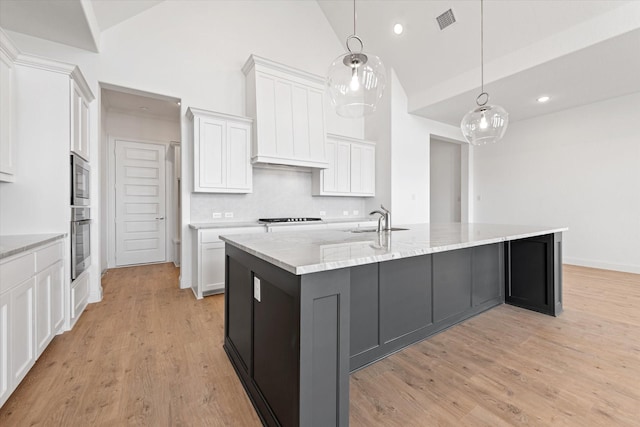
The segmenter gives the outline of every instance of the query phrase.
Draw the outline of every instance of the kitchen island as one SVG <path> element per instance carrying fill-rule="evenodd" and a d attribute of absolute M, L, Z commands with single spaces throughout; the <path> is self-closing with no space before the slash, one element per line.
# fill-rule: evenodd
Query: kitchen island
<path fill-rule="evenodd" d="M 562 233 L 567 228 L 454 223 L 409 225 L 406 230 L 384 232 L 331 230 L 220 237 L 226 242 L 225 315 L 225 350 L 264 424 L 276 426 L 346 426 L 349 422 L 349 373 L 502 303 L 507 303 L 555 316 L 562 312 Z"/>

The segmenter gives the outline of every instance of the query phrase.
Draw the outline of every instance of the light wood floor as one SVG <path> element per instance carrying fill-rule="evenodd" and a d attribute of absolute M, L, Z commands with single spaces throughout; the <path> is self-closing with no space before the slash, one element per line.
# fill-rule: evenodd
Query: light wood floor
<path fill-rule="evenodd" d="M 549 426 L 640 426 L 640 276 L 571 266 L 564 266 L 564 313 L 557 319 L 506 305 L 500 306 L 351 375 L 351 426 L 500 426 L 522 425 Z M 115 426 L 132 425 L 157 426 L 255 426 L 261 425 L 223 350 L 223 296 L 214 296 L 196 302 L 190 290 L 177 290 L 178 271 L 170 264 L 110 270 L 103 280 L 104 302 L 90 305 L 72 331 L 56 337 L 17 390 L 0 410 L 0 426 Z"/>

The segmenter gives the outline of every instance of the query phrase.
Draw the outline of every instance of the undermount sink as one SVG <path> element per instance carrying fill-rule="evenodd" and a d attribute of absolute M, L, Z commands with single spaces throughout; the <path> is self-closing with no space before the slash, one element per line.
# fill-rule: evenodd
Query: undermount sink
<path fill-rule="evenodd" d="M 360 233 L 373 232 L 377 232 L 377 230 L 376 228 L 368 229 L 370 228 L 363 229 L 355 229 L 350 231 L 353 233 Z M 389 231 L 402 231 L 409 230 L 406 228 L 400 228 L 392 227 Z M 388 230 L 383 230 L 383 232 L 386 231 Z"/>

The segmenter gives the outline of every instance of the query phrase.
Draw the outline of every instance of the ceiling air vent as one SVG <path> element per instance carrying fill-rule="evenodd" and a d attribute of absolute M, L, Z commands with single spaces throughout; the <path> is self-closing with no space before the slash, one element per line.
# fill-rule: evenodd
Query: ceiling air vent
<path fill-rule="evenodd" d="M 438 16 L 436 19 L 441 30 L 445 29 L 447 27 L 456 22 L 455 16 L 454 15 L 451 8 L 445 12 Z"/>

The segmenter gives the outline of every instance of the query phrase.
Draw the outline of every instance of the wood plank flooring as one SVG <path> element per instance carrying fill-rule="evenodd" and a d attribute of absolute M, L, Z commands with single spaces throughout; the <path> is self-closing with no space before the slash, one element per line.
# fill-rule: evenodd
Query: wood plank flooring
<path fill-rule="evenodd" d="M 640 426 L 640 275 L 564 266 L 564 313 L 557 319 L 504 304 L 351 375 L 351 426 Z M 178 271 L 171 263 L 110 270 L 103 280 L 104 298 L 100 304 L 90 304 L 73 331 L 57 336 L 13 395 L 0 410 L 0 426 L 257 426 L 261 425 L 222 348 L 224 320 L 222 295 L 195 300 L 190 290 L 178 290 Z"/>

